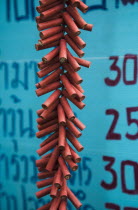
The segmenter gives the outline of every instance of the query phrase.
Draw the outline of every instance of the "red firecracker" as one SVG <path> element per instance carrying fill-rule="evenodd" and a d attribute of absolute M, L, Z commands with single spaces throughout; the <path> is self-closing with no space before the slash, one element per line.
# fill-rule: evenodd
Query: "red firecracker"
<path fill-rule="evenodd" d="M 71 102 L 80 109 L 84 109 L 85 105 L 83 101 L 85 98 L 84 91 L 80 84 L 83 80 L 78 73 L 82 66 L 89 68 L 91 63 L 88 61 L 80 58 L 84 56 L 84 52 L 82 49 L 87 45 L 79 36 L 82 30 L 92 31 L 93 25 L 86 22 L 81 16 L 78 10 L 80 10 L 84 13 L 88 11 L 88 6 L 80 0 L 39 0 L 40 5 L 36 7 L 36 9 L 40 15 L 36 17 L 37 27 L 41 38 L 35 46 L 36 50 L 41 50 L 53 47 L 53 49 L 47 54 L 43 56 L 42 61 L 38 63 L 39 70 L 37 73 L 38 77 L 43 79 L 38 83 L 36 85 L 36 91 L 37 97 L 53 91 L 49 97 L 42 103 L 42 108 L 37 111 L 38 119 L 37 117 L 38 129 L 39 130 L 36 134 L 37 138 L 46 137 L 44 136 L 49 135 L 40 145 L 40 147 L 37 151 L 38 155 L 43 157 L 36 161 L 36 165 L 38 168 L 38 178 L 43 180 L 38 181 L 36 184 L 38 188 L 43 188 L 36 192 L 36 197 L 40 198 L 49 194 L 52 201 L 37 209 L 38 210 L 67 210 L 67 200 L 69 199 L 77 209 L 81 207 L 81 203 L 67 185 L 67 181 L 71 176 L 71 170 L 74 171 L 78 169 L 78 163 L 82 160 L 75 150 L 79 152 L 84 148 L 78 140 L 78 138 L 82 135 L 81 131 L 86 127 L 75 115 L 71 107 Z M 74 57 L 71 49 L 71 47 L 76 54 Z M 77 54 L 80 57 L 76 57 Z"/>

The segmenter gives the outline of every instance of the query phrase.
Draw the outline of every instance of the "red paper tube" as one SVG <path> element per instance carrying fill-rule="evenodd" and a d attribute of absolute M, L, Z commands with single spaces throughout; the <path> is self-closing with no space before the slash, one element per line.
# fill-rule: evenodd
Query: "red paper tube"
<path fill-rule="evenodd" d="M 48 109 L 48 106 L 49 108 L 51 104 L 52 105 L 59 97 L 61 93 L 61 90 L 57 89 L 59 90 L 54 91 L 50 96 L 42 105 L 42 106 L 44 109 Z"/>
<path fill-rule="evenodd" d="M 35 44 L 35 48 L 37 51 L 41 50 L 46 49 L 46 47 L 41 45 L 42 44 Z"/>
<path fill-rule="evenodd" d="M 60 4 L 61 2 L 62 4 L 62 0 L 61 1 L 57 1 L 56 3 L 56 1 L 48 5 L 41 5 L 36 7 L 37 12 L 40 13 L 41 13 L 56 6 Z"/>
<path fill-rule="evenodd" d="M 80 70 L 80 66 L 73 56 L 71 54 L 68 49 L 67 52 L 67 59 L 69 63 L 72 67 L 74 70 L 75 71 L 76 71 Z"/>
<path fill-rule="evenodd" d="M 43 78 L 41 77 L 46 76 L 48 77 L 50 74 L 48 73 L 51 73 L 52 71 L 52 73 L 57 69 L 60 67 L 60 63 L 58 62 L 53 62 L 55 63 L 51 63 L 39 71 L 37 73 L 38 77 L 39 77 Z M 59 78 L 55 77 L 52 81 L 49 81 L 51 82 L 47 84 L 49 84 L 55 82 L 59 81 Z"/>
<path fill-rule="evenodd" d="M 59 40 L 64 36 L 63 32 L 61 32 L 45 39 L 41 40 L 38 41 L 43 45 L 47 45 L 54 42 Z"/>
<path fill-rule="evenodd" d="M 67 126 L 69 130 L 73 133 L 76 138 L 79 138 L 82 134 L 74 125 L 71 121 L 67 120 Z"/>
<path fill-rule="evenodd" d="M 89 68 L 91 64 L 91 62 L 77 57 L 74 57 L 77 62 L 81 65 L 85 67 Z"/>
<path fill-rule="evenodd" d="M 41 69 L 42 69 L 48 66 L 50 64 L 47 64 L 42 61 L 38 63 L 37 64 L 38 68 Z"/>
<path fill-rule="evenodd" d="M 44 20 L 43 20 L 39 17 L 41 16 L 37 16 L 35 17 L 36 23 L 42 23 L 46 21 Z"/>
<path fill-rule="evenodd" d="M 46 18 L 46 21 L 53 20 L 58 18 L 62 18 L 62 14 L 63 13 L 59 12 L 54 16 L 52 16 L 48 18 Z"/>
<path fill-rule="evenodd" d="M 57 161 L 53 169 L 53 171 L 57 171 L 59 166 L 58 163 L 58 161 Z"/>
<path fill-rule="evenodd" d="M 36 122 L 37 120 L 37 123 L 41 125 L 56 118 L 57 117 L 57 113 L 58 112 L 54 111 L 50 113 L 46 119 L 38 118 L 37 118 Z"/>
<path fill-rule="evenodd" d="M 81 160 L 81 158 L 69 145 L 72 157 L 72 159 L 73 159 L 75 163 L 79 163 Z"/>
<path fill-rule="evenodd" d="M 91 31 L 92 31 L 93 27 L 93 24 L 87 24 L 84 29 L 84 30 Z"/>
<path fill-rule="evenodd" d="M 48 158 L 51 157 L 52 153 L 53 152 L 47 154 L 43 156 L 42 155 L 42 159 Z"/>
<path fill-rule="evenodd" d="M 58 129 L 58 124 L 57 123 L 53 125 L 46 128 L 42 130 L 37 132 L 36 135 L 37 138 L 40 138 Z"/>
<path fill-rule="evenodd" d="M 40 13 L 41 13 L 47 10 L 51 8 L 52 7 L 49 8 L 49 6 L 46 6 L 40 5 L 36 7 L 37 12 Z M 55 5 L 54 4 L 54 6 L 55 6 Z"/>
<path fill-rule="evenodd" d="M 82 151 L 84 148 L 76 138 L 76 137 L 72 135 L 70 131 L 66 130 L 68 131 L 65 133 L 67 133 L 67 137 L 68 139 L 76 149 L 78 152 Z"/>
<path fill-rule="evenodd" d="M 39 172 L 46 172 L 46 171 L 45 167 L 39 167 L 37 168 Z"/>
<path fill-rule="evenodd" d="M 47 203 L 49 204 L 46 204 L 36 210 L 48 210 L 50 208 L 51 204 L 51 202 Z M 63 210 L 64 210 L 64 209 L 63 208 Z"/>
<path fill-rule="evenodd" d="M 64 8 L 64 4 L 60 4 L 52 8 L 41 13 L 40 17 L 43 19 L 46 19 L 52 16 L 53 16 L 59 12 L 61 12 Z"/>
<path fill-rule="evenodd" d="M 56 81 L 58 82 L 54 82 L 48 85 L 44 88 L 40 88 L 36 90 L 37 97 L 38 96 L 40 96 L 52 91 L 61 87 L 62 87 L 62 83 L 61 85 L 60 81 Z"/>
<path fill-rule="evenodd" d="M 70 77 L 71 82 L 72 80 L 77 84 L 79 84 L 83 82 L 83 80 L 79 75 L 78 73 L 74 71 L 70 64 L 67 63 L 63 64 L 63 67 L 67 70 L 67 74 L 66 74 L 68 78 L 68 74 Z"/>
<path fill-rule="evenodd" d="M 65 22 L 74 35 L 75 36 L 80 34 L 81 33 L 79 29 L 75 23 L 74 22 L 70 15 L 66 12 L 63 12 L 62 15 Z"/>
<path fill-rule="evenodd" d="M 39 167 L 36 169 L 40 172 L 46 172 L 46 169 L 43 167 Z"/>
<path fill-rule="evenodd" d="M 39 172 L 46 172 L 48 171 L 44 168 L 46 167 L 39 167 L 37 168 Z"/>
<path fill-rule="evenodd" d="M 60 78 L 69 95 L 71 96 L 69 97 L 75 98 L 77 96 L 76 92 L 69 81 L 65 75 L 61 75 Z"/>
<path fill-rule="evenodd" d="M 55 79 L 59 77 L 62 72 L 62 71 L 63 70 L 59 69 L 55 71 L 47 77 L 41 81 L 39 83 L 40 87 L 43 88 L 45 87 Z"/>
<path fill-rule="evenodd" d="M 66 200 L 67 196 L 67 187 L 66 180 L 67 179 L 63 178 L 63 182 L 62 187 L 60 193 L 60 195 L 61 199 Z"/>
<path fill-rule="evenodd" d="M 49 209 L 50 210 L 57 210 L 59 206 L 61 200 L 59 196 L 57 196 L 57 197 L 53 199 L 51 206 Z"/>
<path fill-rule="evenodd" d="M 58 138 L 56 138 L 56 139 L 42 147 L 36 151 L 38 154 L 40 156 L 47 152 L 51 149 L 56 146 L 58 142 Z"/>
<path fill-rule="evenodd" d="M 50 171 L 50 173 L 53 169 L 58 158 L 59 154 L 59 149 L 57 145 L 52 153 L 51 157 L 49 159 L 47 166 L 46 165 L 46 170 Z"/>
<path fill-rule="evenodd" d="M 75 52 L 79 57 L 83 57 L 85 53 L 80 49 L 78 47 L 74 41 L 68 36 L 70 35 L 65 35 L 65 38 L 67 42 Z"/>
<path fill-rule="evenodd" d="M 49 160 L 49 158 L 45 158 L 37 160 L 36 161 L 36 166 L 39 167 L 45 167 L 47 164 Z"/>
<path fill-rule="evenodd" d="M 53 47 L 53 45 L 54 43 L 54 46 L 57 46 L 58 45 L 58 41 L 53 43 L 52 44 L 46 45 L 41 45 L 40 43 L 36 44 L 35 43 L 35 47 L 36 51 L 37 51 L 49 48 Z M 55 44 L 56 42 L 56 45 Z"/>
<path fill-rule="evenodd" d="M 75 116 L 68 102 L 64 96 L 63 95 L 60 99 L 60 102 L 69 120 L 73 120 L 75 117 Z"/>
<path fill-rule="evenodd" d="M 64 110 L 62 106 L 61 105 L 60 103 L 57 108 L 58 117 L 58 121 L 59 125 L 61 125 L 65 126 L 66 124 L 66 119 Z"/>
<path fill-rule="evenodd" d="M 52 184 L 54 179 L 53 177 L 45 180 L 44 180 L 36 182 L 36 184 L 38 188 L 42 188 Z"/>
<path fill-rule="evenodd" d="M 50 172 L 42 172 L 37 174 L 37 175 L 39 179 L 43 179 L 47 178 L 52 177 L 54 176 L 56 172 L 54 171 Z"/>
<path fill-rule="evenodd" d="M 50 121 L 45 123 L 46 124 L 40 125 L 39 124 L 37 125 L 38 129 L 38 130 L 42 130 L 56 123 L 58 123 L 58 119 L 57 118 Z"/>
<path fill-rule="evenodd" d="M 67 92 L 68 91 L 64 90 L 62 92 L 65 97 L 67 98 L 75 105 L 80 109 L 83 109 L 85 106 L 86 105 L 82 102 L 76 100 L 75 98 L 71 98 Z"/>
<path fill-rule="evenodd" d="M 60 150 L 64 150 L 65 146 L 66 138 L 66 130 L 64 126 L 62 125 L 60 125 L 59 128 L 59 133 L 58 146 Z"/>
<path fill-rule="evenodd" d="M 70 81 L 73 85 L 74 86 L 81 92 L 84 93 L 84 91 L 80 85 L 75 83 L 75 80 L 74 82 L 68 73 L 67 71 L 65 74 Z"/>
<path fill-rule="evenodd" d="M 67 11 L 72 17 L 75 21 L 82 29 L 86 27 L 87 26 L 87 22 L 81 17 L 77 10 L 70 5 L 66 8 Z"/>
<path fill-rule="evenodd" d="M 44 146 L 53 140 L 58 137 L 58 132 L 56 132 L 51 135 L 45 140 L 40 144 L 40 147 L 43 147 Z"/>
<path fill-rule="evenodd" d="M 54 20 L 58 18 L 61 18 L 62 16 L 62 14 L 61 13 L 57 13 L 54 17 L 50 17 L 45 19 L 43 19 L 39 16 L 38 15 L 35 19 L 37 24 L 46 22 L 47 21 Z"/>
<path fill-rule="evenodd" d="M 64 177 L 64 178 L 68 180 L 69 178 L 70 180 L 71 175 L 64 160 L 61 156 L 58 158 L 58 160 L 59 164 Z"/>
<path fill-rule="evenodd" d="M 78 36 L 73 37 L 73 36 L 69 29 L 66 27 L 65 30 L 71 39 L 76 43 L 78 47 L 82 49 L 83 48 L 86 46 L 86 43 Z"/>
<path fill-rule="evenodd" d="M 67 187 L 67 193 L 68 197 L 73 204 L 77 209 L 81 207 L 82 205 L 82 204 L 77 198 L 71 190 Z"/>
<path fill-rule="evenodd" d="M 58 56 L 59 55 L 55 56 L 52 60 L 48 62 L 44 62 L 46 66 L 41 69 L 42 70 L 44 70 L 45 67 L 48 67 L 55 64 L 55 63 L 59 62 L 59 60 Z M 43 59 L 43 58 L 42 57 L 42 59 Z"/>
<path fill-rule="evenodd" d="M 43 62 L 46 62 L 44 63 L 49 62 L 54 58 L 54 57 L 58 55 L 59 51 L 59 47 L 56 48 L 51 51 L 45 56 L 42 58 Z"/>
<path fill-rule="evenodd" d="M 76 83 L 72 81 L 73 86 L 74 86 L 82 93 L 84 93 L 84 91 L 82 87 L 78 84 L 76 84 Z"/>
<path fill-rule="evenodd" d="M 73 7 L 78 7 L 80 3 L 80 1 L 78 0 L 70 0 L 71 3 Z"/>
<path fill-rule="evenodd" d="M 63 18 L 58 18 L 53 20 L 51 20 L 43 23 L 39 23 L 38 22 L 37 27 L 39 31 L 49 28 L 57 26 L 63 24 Z"/>
<path fill-rule="evenodd" d="M 42 70 L 38 72 L 37 73 L 38 77 L 41 78 L 45 76 L 47 76 L 45 78 L 40 81 L 42 81 L 47 78 L 47 77 L 51 75 L 52 74 L 48 74 L 52 72 L 53 74 L 57 68 L 58 71 L 59 63 L 54 63 L 56 64 L 50 65 L 43 70 Z M 42 88 L 46 88 L 44 87 L 51 85 L 51 83 L 56 82 L 58 81 L 59 83 L 59 75 L 55 74 L 56 75 L 55 78 L 54 77 L 52 81 L 50 80 L 49 82 L 49 79 L 46 80 L 47 84 L 43 87 Z M 37 83 L 39 84 L 39 87 L 37 89 L 41 88 L 41 86 L 41 82 Z"/>
<path fill-rule="evenodd" d="M 76 117 L 73 121 L 73 123 L 81 130 L 83 130 L 87 127 L 77 118 Z"/>
<path fill-rule="evenodd" d="M 83 13 L 86 13 L 88 11 L 88 7 L 84 2 L 80 1 L 80 5 L 79 3 L 78 7 Z"/>
<path fill-rule="evenodd" d="M 53 171 L 57 171 L 58 169 L 58 165 L 59 167 L 58 162 L 57 160 L 53 169 Z"/>
<path fill-rule="evenodd" d="M 72 171 L 76 171 L 78 168 L 78 166 L 73 160 L 69 159 L 68 158 L 67 162 L 70 167 L 72 170 Z"/>
<path fill-rule="evenodd" d="M 79 84 L 83 82 L 83 80 L 79 75 L 77 72 L 69 71 L 68 72 L 68 73 L 73 80 L 76 84 Z M 67 64 L 65 65 L 69 67 L 65 69 L 69 70 L 70 67 L 69 64 Z"/>
<path fill-rule="evenodd" d="M 62 18 L 62 14 L 63 13 L 59 12 L 58 13 L 53 16 L 52 16 L 48 18 L 44 18 L 44 20 L 41 16 L 40 18 L 40 22 L 44 21 L 42 22 L 44 22 L 57 19 L 58 18 Z"/>
<path fill-rule="evenodd" d="M 68 144 L 66 140 L 65 147 L 65 148 L 62 153 L 62 154 L 65 160 L 71 159 L 72 157 L 70 149 Z"/>
<path fill-rule="evenodd" d="M 67 201 L 66 200 L 62 200 L 59 207 L 59 210 L 67 210 Z"/>
<path fill-rule="evenodd" d="M 46 110 L 44 110 L 44 111 L 41 115 L 42 118 L 45 119 L 46 119 L 49 114 L 56 108 L 59 103 L 59 99 L 54 103 Z"/>
<path fill-rule="evenodd" d="M 59 49 L 60 47 L 59 55 L 59 59 L 61 63 L 63 63 L 67 61 L 67 52 L 66 43 L 65 39 L 61 39 L 60 42 L 60 44 Z"/>
<path fill-rule="evenodd" d="M 37 110 L 37 115 L 40 116 L 44 110 L 45 109 L 39 109 L 41 110 Z"/>
<path fill-rule="evenodd" d="M 43 0 L 39 0 L 40 5 L 46 6 L 52 4 L 53 3 L 58 1 L 56 0 L 46 0 L 48 1 Z"/>
<path fill-rule="evenodd" d="M 58 63 L 52 64 L 48 66 L 42 70 L 41 69 L 38 73 L 37 71 L 37 75 L 40 79 L 41 78 L 45 76 L 55 70 L 59 68 L 60 66 L 60 62 L 56 62 Z"/>
<path fill-rule="evenodd" d="M 35 19 L 37 24 L 46 22 L 52 20 L 54 20 L 58 18 L 62 18 L 62 14 L 60 12 L 55 15 L 45 19 L 45 18 L 40 17 L 42 16 L 37 16 Z"/>
<path fill-rule="evenodd" d="M 55 77 L 52 82 L 51 81 L 48 85 L 54 82 L 59 82 L 59 80 L 60 82 L 59 77 Z M 52 74 L 54 72 L 53 70 Z M 46 75 L 46 77 L 47 77 L 47 76 Z M 61 84 L 62 84 L 62 83 L 61 82 Z"/>
<path fill-rule="evenodd" d="M 38 83 L 34 85 L 37 87 L 35 88 L 40 88 L 40 84 Z"/>
<path fill-rule="evenodd" d="M 54 42 L 53 42 L 49 44 L 43 45 L 42 45 L 39 43 L 35 45 L 35 48 L 37 51 L 49 48 L 58 46 L 59 44 L 59 40 Z"/>
<path fill-rule="evenodd" d="M 56 26 L 54 27 L 53 27 L 49 29 L 45 30 L 41 32 L 40 31 L 40 35 L 41 39 L 45 39 L 58 33 L 62 31 L 63 30 L 63 26 Z"/>
<path fill-rule="evenodd" d="M 74 89 L 75 90 L 77 95 L 76 98 L 78 101 L 83 101 L 85 99 L 85 95 L 83 94 L 81 94 L 83 93 L 79 91 L 76 87 L 72 85 Z"/>
<path fill-rule="evenodd" d="M 57 197 L 58 189 L 54 184 L 53 184 L 51 188 L 50 195 L 52 198 L 56 198 Z"/>
<path fill-rule="evenodd" d="M 55 57 L 49 62 L 45 63 L 42 61 L 37 64 L 39 69 L 43 70 L 45 68 L 52 64 L 54 64 L 58 62 L 59 61 L 59 57 L 57 56 Z"/>
<path fill-rule="evenodd" d="M 63 180 L 62 173 L 60 167 L 58 167 L 58 172 L 57 170 L 56 174 L 54 178 L 54 181 L 53 182 L 55 186 L 59 189 L 61 188 L 62 184 L 62 178 Z"/>
<path fill-rule="evenodd" d="M 39 23 L 43 23 L 47 20 L 41 19 L 41 17 L 40 16 L 36 16 L 36 18 L 35 19 L 37 24 Z"/>
<path fill-rule="evenodd" d="M 46 172 L 46 169 L 43 167 L 39 167 L 36 169 L 40 172 Z"/>
<path fill-rule="evenodd" d="M 37 192 L 36 193 L 36 197 L 39 198 L 43 197 L 44 196 L 49 194 L 51 190 L 51 186 L 49 187 L 48 187 Z"/>
<path fill-rule="evenodd" d="M 67 72 L 75 72 L 71 65 L 69 63 L 65 63 L 61 65 L 64 67 L 65 70 L 66 68 Z"/>
<path fill-rule="evenodd" d="M 46 49 L 46 47 L 41 45 L 42 44 L 35 44 L 35 48 L 37 51 L 41 50 Z"/>
<path fill-rule="evenodd" d="M 47 63 L 43 63 L 46 65 L 40 65 L 43 66 L 39 68 L 43 73 L 45 71 L 50 73 L 51 72 L 50 69 L 54 69 L 55 70 L 57 65 L 58 66 L 60 67 L 61 66 L 60 62 L 59 61 L 57 58 L 57 56 L 51 60 L 51 61 Z M 57 81 L 57 79 L 56 79 L 51 82 Z M 60 64 L 60 66 L 58 65 Z"/>

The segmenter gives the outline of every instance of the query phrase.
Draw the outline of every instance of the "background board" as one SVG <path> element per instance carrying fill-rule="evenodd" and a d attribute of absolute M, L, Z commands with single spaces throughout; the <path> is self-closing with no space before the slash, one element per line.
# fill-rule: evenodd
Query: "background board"
<path fill-rule="evenodd" d="M 81 111 L 74 107 L 76 115 L 86 124 L 87 128 L 83 131 L 83 135 L 80 140 L 86 149 L 80 154 L 83 158 L 78 171 L 74 173 L 69 183 L 71 188 L 83 203 L 81 210 L 102 210 L 106 209 L 125 210 L 138 210 L 138 58 L 137 54 L 138 50 L 138 0 L 84 0 L 91 7 L 87 15 L 83 15 L 87 22 L 94 24 L 94 28 L 92 33 L 86 32 L 82 32 L 82 37 L 87 43 L 85 50 L 85 58 L 93 62 L 90 69 L 82 68 L 80 74 L 84 79 L 83 86 L 86 96 L 86 108 Z M 38 39 L 38 33 L 34 19 L 35 15 L 35 7 L 38 1 L 30 0 L 0 0 L 0 109 L 0 209 L 5 210 L 34 210 L 47 202 L 49 198 L 47 197 L 37 200 L 34 195 L 37 190 L 35 183 L 37 179 L 37 172 L 34 162 L 38 157 L 35 152 L 41 141 L 36 139 L 35 135 L 36 127 L 35 121 L 36 117 L 35 111 L 40 108 L 41 103 L 45 97 L 37 98 L 35 94 L 35 85 L 38 81 L 36 74 L 37 68 L 36 64 L 47 51 L 35 52 L 34 45 Z M 70 210 L 75 209 L 70 204 L 69 206 Z"/>

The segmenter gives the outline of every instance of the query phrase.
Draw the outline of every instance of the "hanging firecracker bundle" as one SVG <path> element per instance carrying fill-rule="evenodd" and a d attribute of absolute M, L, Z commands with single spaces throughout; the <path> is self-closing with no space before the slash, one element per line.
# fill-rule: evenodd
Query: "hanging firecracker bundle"
<path fill-rule="evenodd" d="M 40 39 L 35 46 L 37 51 L 53 47 L 51 51 L 43 57 L 41 62 L 38 63 L 39 70 L 37 73 L 38 77 L 43 79 L 38 83 L 36 85 L 36 91 L 37 97 L 53 91 L 49 97 L 43 102 L 41 109 L 37 111 L 38 116 L 37 121 L 39 130 L 36 134 L 37 138 L 46 137 L 44 136 L 49 135 L 40 145 L 40 147 L 37 151 L 38 155 L 42 157 L 36 161 L 36 165 L 38 168 L 38 178 L 43 179 L 36 183 L 38 188 L 42 188 L 36 194 L 37 199 L 50 194 L 52 201 L 37 209 L 40 210 L 44 210 L 48 209 L 53 210 L 67 210 L 67 200 L 69 199 L 76 208 L 82 207 L 81 203 L 67 185 L 67 181 L 71 176 L 70 170 L 74 171 L 78 169 L 78 164 L 81 160 L 81 157 L 76 153 L 83 150 L 83 147 L 77 138 L 78 138 L 82 135 L 81 131 L 86 127 L 75 115 L 71 107 L 71 103 L 75 104 L 79 109 L 83 109 L 86 105 L 82 102 L 85 98 L 84 91 L 80 85 L 83 80 L 78 73 L 82 66 L 89 68 L 90 66 L 90 62 L 81 58 L 85 55 L 82 49 L 87 45 L 79 36 L 82 30 L 92 31 L 93 24 L 88 24 L 79 14 L 78 9 L 85 13 L 89 7 L 80 0 L 40 0 L 40 5 L 36 7 L 36 8 L 40 15 L 36 17 L 37 27 L 40 32 Z M 79 57 L 74 56 L 70 51 L 71 47 Z"/>

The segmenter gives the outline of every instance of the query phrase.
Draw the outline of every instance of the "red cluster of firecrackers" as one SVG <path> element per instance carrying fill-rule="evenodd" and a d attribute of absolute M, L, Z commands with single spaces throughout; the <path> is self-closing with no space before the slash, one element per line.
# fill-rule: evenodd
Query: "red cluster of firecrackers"
<path fill-rule="evenodd" d="M 80 156 L 77 154 L 76 150 L 79 152 L 83 150 L 83 147 L 77 138 L 78 138 L 82 135 L 81 131 L 86 127 L 74 114 L 69 102 L 71 102 L 80 109 L 84 109 L 85 105 L 82 101 L 85 99 L 84 92 L 80 84 L 83 80 L 78 73 L 82 66 L 89 68 L 91 63 L 81 58 L 84 54 L 82 49 L 87 45 L 79 36 L 81 32 L 79 29 L 91 31 L 93 26 L 92 24 L 88 24 L 80 15 L 77 9 L 78 9 L 85 13 L 89 7 L 80 0 L 40 0 L 40 6 L 35 7 L 40 14 L 41 15 L 36 17 L 37 27 L 40 32 L 40 38 L 41 38 L 35 46 L 36 50 L 40 50 L 53 47 L 53 49 L 46 55 L 42 59 L 38 64 L 39 71 L 37 73 L 38 77 L 43 79 L 38 83 L 36 85 L 36 91 L 37 97 L 53 91 L 51 95 L 42 103 L 42 109 L 37 111 L 38 116 L 37 121 L 39 130 L 36 134 L 37 138 L 41 138 L 49 134 L 49 137 L 40 144 L 40 147 L 37 151 L 38 155 L 43 157 L 35 162 L 38 169 L 38 178 L 43 179 L 36 183 L 38 188 L 43 188 L 36 192 L 37 199 L 50 194 L 52 201 L 37 209 L 40 210 L 67 210 L 67 200 L 69 199 L 76 208 L 80 208 L 82 204 L 81 203 L 67 185 L 67 181 L 71 176 L 69 168 L 74 171 L 78 169 L 78 164 L 81 160 Z M 76 57 L 69 51 L 68 46 L 72 48 L 79 57 Z"/>

